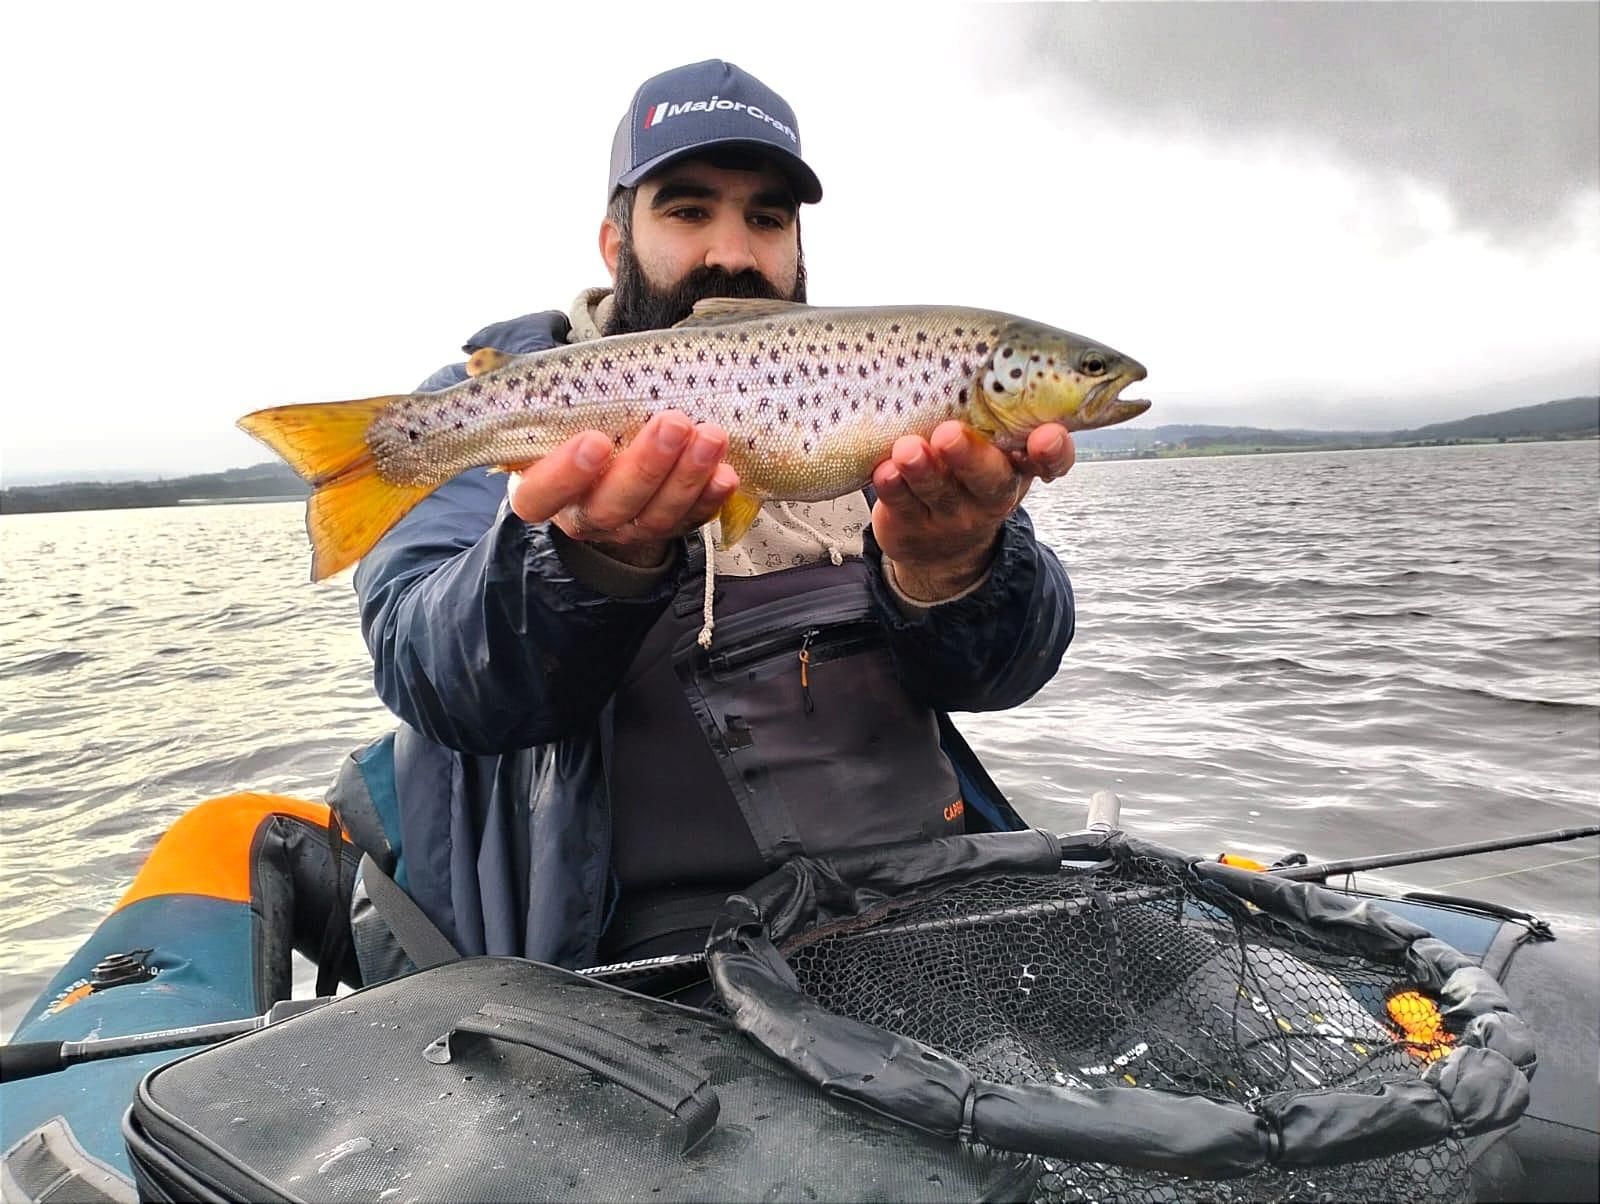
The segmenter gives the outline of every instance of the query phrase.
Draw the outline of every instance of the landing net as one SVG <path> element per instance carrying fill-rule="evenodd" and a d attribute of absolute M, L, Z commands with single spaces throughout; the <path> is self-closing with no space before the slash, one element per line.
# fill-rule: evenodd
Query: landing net
<path fill-rule="evenodd" d="M 937 1133 L 1038 1156 L 1037 1200 L 1457 1200 L 1469 1197 L 1469 1144 L 1512 1123 L 1526 1105 L 1534 1057 L 1527 1034 L 1491 977 L 1412 923 L 1322 888 L 1207 863 L 1119 835 L 1070 841 L 1035 832 L 972 837 L 792 863 L 729 903 L 710 943 L 710 967 L 724 1005 L 744 1032 L 828 1090 Z"/>

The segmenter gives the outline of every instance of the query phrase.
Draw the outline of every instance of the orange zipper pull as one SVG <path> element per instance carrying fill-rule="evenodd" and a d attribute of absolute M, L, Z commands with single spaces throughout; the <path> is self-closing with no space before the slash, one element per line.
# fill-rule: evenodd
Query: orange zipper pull
<path fill-rule="evenodd" d="M 805 713 L 809 714 L 814 711 L 814 703 L 809 688 L 809 674 L 810 656 L 809 647 L 812 641 L 820 632 L 816 629 L 811 629 L 804 634 L 801 647 L 798 654 L 800 665 L 800 680 Z"/>

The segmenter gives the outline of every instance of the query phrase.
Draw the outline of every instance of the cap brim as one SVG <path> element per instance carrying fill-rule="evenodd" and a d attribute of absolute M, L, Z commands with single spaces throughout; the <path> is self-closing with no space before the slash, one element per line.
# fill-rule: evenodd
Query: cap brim
<path fill-rule="evenodd" d="M 794 188 L 796 198 L 800 203 L 815 204 L 822 199 L 822 187 L 817 176 L 798 156 L 769 142 L 743 138 L 730 137 L 705 141 L 666 152 L 634 168 L 620 177 L 614 187 L 631 187 L 674 162 L 699 156 L 710 148 L 744 148 L 770 160 L 785 174 Z"/>

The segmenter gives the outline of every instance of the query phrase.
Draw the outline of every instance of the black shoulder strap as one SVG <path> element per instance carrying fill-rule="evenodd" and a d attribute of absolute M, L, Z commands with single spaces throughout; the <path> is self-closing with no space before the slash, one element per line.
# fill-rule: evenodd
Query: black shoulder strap
<path fill-rule="evenodd" d="M 451 942 L 427 916 L 416 902 L 385 872 L 379 867 L 370 854 L 362 854 L 361 875 L 373 906 L 388 925 L 405 953 L 419 970 L 460 959 L 461 955 Z"/>

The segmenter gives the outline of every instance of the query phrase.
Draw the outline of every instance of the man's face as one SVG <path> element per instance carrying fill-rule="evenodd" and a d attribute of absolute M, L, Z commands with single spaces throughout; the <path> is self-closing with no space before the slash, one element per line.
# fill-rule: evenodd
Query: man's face
<path fill-rule="evenodd" d="M 786 179 L 778 170 L 765 166 L 735 169 L 693 160 L 675 164 L 637 187 L 630 238 L 608 218 L 601 229 L 601 249 L 615 284 L 614 309 L 606 334 L 663 327 L 687 317 L 696 301 L 709 297 L 751 297 L 804 300 L 804 277 L 796 204 Z"/>

